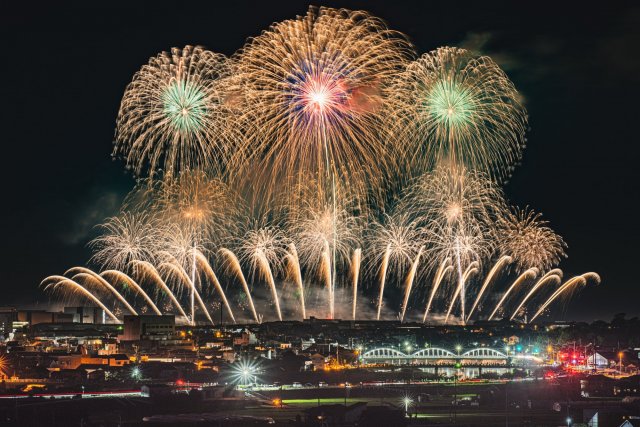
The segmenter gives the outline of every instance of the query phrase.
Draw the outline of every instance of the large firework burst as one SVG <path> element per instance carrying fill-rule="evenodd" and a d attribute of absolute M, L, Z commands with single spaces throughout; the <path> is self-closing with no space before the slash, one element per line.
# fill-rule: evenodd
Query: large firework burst
<path fill-rule="evenodd" d="M 228 61 L 224 56 L 210 52 L 201 47 L 187 46 L 183 49 L 173 48 L 170 53 L 164 52 L 153 58 L 137 72 L 124 93 L 117 120 L 114 155 L 124 157 L 128 166 L 139 174 L 147 171 L 151 176 L 164 170 L 165 176 L 172 177 L 184 169 L 198 168 L 211 169 L 219 173 L 233 143 L 236 127 L 229 124 L 232 118 L 226 98 L 226 82 L 229 72 Z"/>
<path fill-rule="evenodd" d="M 511 256 L 520 270 L 533 267 L 542 271 L 546 271 L 558 264 L 562 258 L 566 257 L 565 249 L 567 246 L 563 239 L 550 228 L 547 221 L 542 220 L 541 215 L 528 208 L 523 209 L 513 208 L 498 220 L 498 239 L 500 243 L 500 251 L 505 255 Z"/>
<path fill-rule="evenodd" d="M 421 170 L 429 169 L 443 159 L 502 178 L 509 176 L 514 164 L 520 160 L 527 123 L 527 115 L 517 91 L 506 75 L 493 60 L 486 56 L 476 57 L 466 50 L 446 47 L 428 53 L 409 65 L 396 79 L 388 107 L 392 125 L 390 137 L 400 139 L 398 146 L 404 148 L 401 154 L 416 160 L 415 167 Z"/>
<path fill-rule="evenodd" d="M 408 43 L 400 34 L 389 30 L 380 20 L 365 13 L 323 8 L 309 8 L 307 15 L 274 24 L 261 35 L 250 40 L 236 57 L 239 86 L 243 92 L 247 122 L 255 124 L 256 128 L 248 137 L 241 153 L 245 160 L 244 167 L 258 170 L 253 174 L 264 197 L 272 196 L 274 189 L 291 188 L 310 175 L 320 183 L 320 189 L 326 191 L 334 185 L 336 180 L 347 182 L 353 191 L 363 196 L 372 188 L 378 189 L 389 165 L 386 142 L 380 138 L 378 130 L 383 119 L 381 105 L 384 101 L 391 76 L 404 66 L 410 51 Z M 356 161 L 360 166 L 355 174 L 353 165 Z"/>
<path fill-rule="evenodd" d="M 237 214 L 239 202 L 227 185 L 218 178 L 213 178 L 201 171 L 184 171 L 174 178 L 162 182 L 157 193 L 156 207 L 168 223 L 172 224 L 189 231 L 194 237 L 216 244 L 226 241 L 237 232 L 238 218 Z"/>
<path fill-rule="evenodd" d="M 162 226 L 158 219 L 152 215 L 142 212 L 142 213 L 123 211 L 120 215 L 109 218 L 100 227 L 104 232 L 88 244 L 95 250 L 91 260 L 101 265 L 101 267 L 122 270 L 126 269 L 129 263 L 134 260 L 147 261 L 152 261 L 155 257 L 164 235 Z"/>
<path fill-rule="evenodd" d="M 435 171 L 425 174 L 414 183 L 403 200 L 400 204 L 400 209 L 408 214 L 419 227 L 433 234 L 439 234 L 449 229 L 456 234 L 458 229 L 463 234 L 475 233 L 484 230 L 481 234 L 486 234 L 488 240 L 494 227 L 495 220 L 501 216 L 505 208 L 504 198 L 501 189 L 489 179 L 487 175 L 461 167 L 449 165 L 438 166 Z"/>

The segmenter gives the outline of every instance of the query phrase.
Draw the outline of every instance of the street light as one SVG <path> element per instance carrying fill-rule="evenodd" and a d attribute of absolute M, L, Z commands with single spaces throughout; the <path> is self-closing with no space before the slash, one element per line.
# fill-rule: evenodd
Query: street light
<path fill-rule="evenodd" d="M 408 416 L 408 411 L 409 407 L 413 404 L 413 400 L 408 396 L 406 396 L 403 398 L 403 402 L 405 407 L 405 416 Z"/>
<path fill-rule="evenodd" d="M 248 369 L 243 369 L 242 372 L 243 382 L 244 382 L 246 386 L 246 384 L 249 378 L 250 374 L 250 370 Z"/>
<path fill-rule="evenodd" d="M 134 379 L 139 380 L 141 376 L 141 371 L 139 367 L 135 366 L 131 371 L 131 377 Z"/>
<path fill-rule="evenodd" d="M 257 375 L 259 372 L 259 367 L 257 363 L 247 359 L 246 359 L 235 362 L 233 368 L 233 375 L 235 378 L 236 382 L 241 383 L 245 386 L 249 385 L 252 378 L 253 382 L 257 384 Z"/>
<path fill-rule="evenodd" d="M 618 353 L 619 359 L 619 371 L 621 377 L 622 371 L 622 359 L 624 355 L 623 351 Z"/>
<path fill-rule="evenodd" d="M 458 371 L 462 366 L 461 364 L 458 360 L 454 365 L 455 370 L 454 371 L 454 399 L 453 401 L 454 409 L 453 411 L 454 417 L 453 421 L 455 425 L 457 422 L 457 407 L 458 403 L 457 398 L 457 383 Z M 457 348 L 459 354 L 459 346 L 455 347 Z"/>

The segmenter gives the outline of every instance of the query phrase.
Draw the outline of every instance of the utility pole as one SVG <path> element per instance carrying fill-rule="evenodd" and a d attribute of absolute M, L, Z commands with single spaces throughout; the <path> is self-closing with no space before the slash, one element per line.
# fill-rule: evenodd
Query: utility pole
<path fill-rule="evenodd" d="M 457 404 L 458 406 L 457 397 L 457 368 L 454 374 L 454 398 L 453 402 L 454 406 L 454 412 L 453 423 L 456 424 L 457 422 Z"/>

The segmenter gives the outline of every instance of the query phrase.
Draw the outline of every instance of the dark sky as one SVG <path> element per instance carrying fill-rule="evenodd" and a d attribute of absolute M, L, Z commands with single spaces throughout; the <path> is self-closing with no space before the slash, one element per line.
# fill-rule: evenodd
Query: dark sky
<path fill-rule="evenodd" d="M 85 2 L 104 6 L 65 7 L 51 2 L 46 6 L 1 3 L 0 28 L 3 43 L 0 92 L 3 194 L 0 222 L 3 228 L 0 264 L 1 304 L 45 300 L 37 286 L 46 275 L 63 273 L 68 267 L 85 263 L 90 255 L 85 245 L 95 232 L 93 226 L 115 211 L 133 182 L 120 163 L 110 159 L 115 118 L 123 90 L 135 71 L 160 51 L 187 44 L 199 44 L 228 55 L 273 22 L 305 13 L 307 2 L 262 1 L 236 2 L 152 2 L 134 7 L 119 7 L 113 2 Z M 603 1 L 598 8 L 585 7 L 583 2 L 570 7 L 560 2 L 405 2 L 397 0 L 386 2 L 327 2 L 323 5 L 367 10 L 387 21 L 390 27 L 408 34 L 421 54 L 443 45 L 463 46 L 489 54 L 503 67 L 526 99 L 531 128 L 523 162 L 506 188 L 507 196 L 518 205 L 529 205 L 544 215 L 569 244 L 569 258 L 561 264 L 566 276 L 591 271 L 601 273 L 602 285 L 584 290 L 558 315 L 567 319 L 609 319 L 616 312 L 640 315 L 640 282 L 637 278 L 639 229 L 638 222 L 639 193 L 638 186 L 640 71 L 640 7 Z"/>

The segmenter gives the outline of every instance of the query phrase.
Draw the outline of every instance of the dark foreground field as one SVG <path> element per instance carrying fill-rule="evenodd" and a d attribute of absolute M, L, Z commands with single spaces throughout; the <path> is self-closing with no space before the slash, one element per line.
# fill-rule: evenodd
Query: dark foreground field
<path fill-rule="evenodd" d="M 0 425 L 29 427 L 62 426 L 147 426 L 226 426 L 249 425 L 247 421 L 222 421 L 220 416 L 227 415 L 232 417 L 247 416 L 272 418 L 278 426 L 322 425 L 317 416 L 307 413 L 310 409 L 327 405 L 352 405 L 363 401 L 367 407 L 387 407 L 403 414 L 406 408 L 409 416 L 398 423 L 416 426 L 428 425 L 489 426 L 555 426 L 566 425 L 567 411 L 565 403 L 570 395 L 570 385 L 551 384 L 543 381 L 528 381 L 507 383 L 486 383 L 387 385 L 340 387 L 307 387 L 248 391 L 246 398 L 230 398 L 209 400 L 196 396 L 181 395 L 169 397 L 53 400 L 49 399 L 23 399 L 0 402 Z M 198 422 L 196 414 L 207 414 L 211 417 L 219 417 L 216 421 Z M 379 425 L 370 420 L 367 425 L 391 427 L 381 419 Z M 167 418 L 173 414 L 193 414 L 180 421 L 180 417 Z M 153 417 L 154 422 L 143 422 L 143 417 Z"/>

